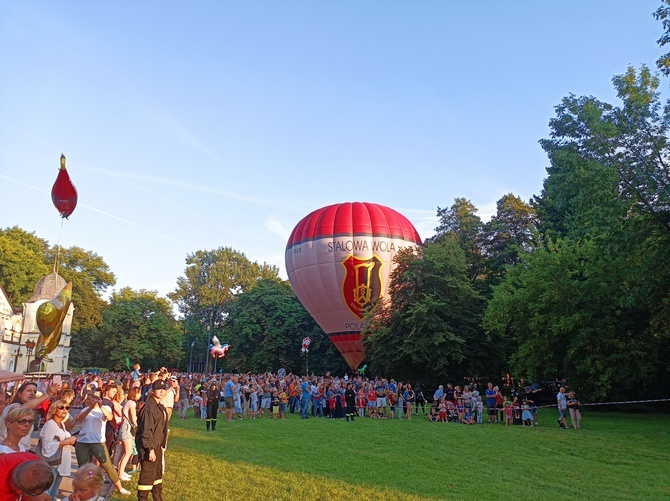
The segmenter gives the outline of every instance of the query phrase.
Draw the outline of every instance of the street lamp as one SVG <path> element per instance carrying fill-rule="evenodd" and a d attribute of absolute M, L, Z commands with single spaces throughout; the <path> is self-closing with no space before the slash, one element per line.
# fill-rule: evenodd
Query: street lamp
<path fill-rule="evenodd" d="M 209 324 L 206 328 L 207 332 L 207 339 L 205 355 L 205 374 L 208 374 L 209 362 L 209 347 L 211 343 L 210 336 L 210 328 Z"/>
<path fill-rule="evenodd" d="M 27 355 L 27 363 L 26 372 L 30 372 L 30 358 L 36 346 L 36 341 L 27 340 L 26 339 L 25 344 Z"/>
<path fill-rule="evenodd" d="M 195 344 L 195 340 L 193 340 L 191 344 L 191 348 L 189 362 L 189 372 L 194 372 L 193 370 L 192 363 L 192 359 L 193 349 Z"/>

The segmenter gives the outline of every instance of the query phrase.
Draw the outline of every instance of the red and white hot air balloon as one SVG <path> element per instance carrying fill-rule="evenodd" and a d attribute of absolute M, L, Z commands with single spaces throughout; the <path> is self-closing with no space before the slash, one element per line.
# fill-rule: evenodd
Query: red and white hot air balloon
<path fill-rule="evenodd" d="M 387 294 L 390 275 L 395 265 L 393 259 L 400 249 L 408 247 L 418 248 L 423 244 L 417 231 L 406 217 L 392 209 L 373 203 L 349 202 L 324 207 L 313 212 L 301 220 L 293 230 L 286 247 L 285 261 L 289 279 L 295 293 L 303 305 L 338 348 L 352 370 L 356 370 L 365 357 L 360 334 L 365 327 L 363 316 L 369 306 Z"/>

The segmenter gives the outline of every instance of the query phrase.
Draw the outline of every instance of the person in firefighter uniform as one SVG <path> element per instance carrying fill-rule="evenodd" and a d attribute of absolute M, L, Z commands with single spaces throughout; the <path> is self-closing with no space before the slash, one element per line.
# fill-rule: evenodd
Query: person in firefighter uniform
<path fill-rule="evenodd" d="M 138 416 L 138 427 L 136 435 L 136 444 L 141 466 L 141 471 L 138 483 L 138 501 L 149 500 L 149 493 L 152 493 L 153 501 L 162 501 L 162 466 L 163 450 L 166 444 L 168 431 L 167 413 L 165 407 L 158 402 L 164 396 L 168 386 L 164 380 L 158 379 L 152 385 L 152 390 Z"/>

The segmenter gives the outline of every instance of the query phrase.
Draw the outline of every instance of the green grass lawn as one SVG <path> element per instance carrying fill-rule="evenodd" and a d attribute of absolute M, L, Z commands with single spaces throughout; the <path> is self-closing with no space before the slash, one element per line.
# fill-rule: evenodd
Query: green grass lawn
<path fill-rule="evenodd" d="M 301 420 L 297 415 L 276 421 L 267 419 L 226 422 L 220 416 L 216 432 L 205 433 L 205 423 L 191 417 L 185 421 L 173 417 L 164 480 L 165 501 L 189 500 L 268 499 L 502 499 L 609 499 L 613 498 L 670 499 L 670 415 L 585 412 L 582 430 L 558 430 L 554 409 L 540 410 L 540 425 L 535 428 L 486 424 L 470 426 L 429 422 L 418 415 L 411 421 L 358 419 L 352 423 L 340 420 L 317 419 Z M 128 489 L 136 489 L 136 477 Z"/>

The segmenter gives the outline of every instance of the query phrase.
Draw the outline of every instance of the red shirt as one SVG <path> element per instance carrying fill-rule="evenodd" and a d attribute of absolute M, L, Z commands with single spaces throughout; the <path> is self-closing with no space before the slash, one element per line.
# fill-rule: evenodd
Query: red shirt
<path fill-rule="evenodd" d="M 0 455 L 0 501 L 15 501 L 19 498 L 20 493 L 13 489 L 10 485 L 9 479 L 13 470 L 17 465 L 26 461 L 36 460 L 39 458 L 33 453 L 23 452 L 4 454 Z"/>

